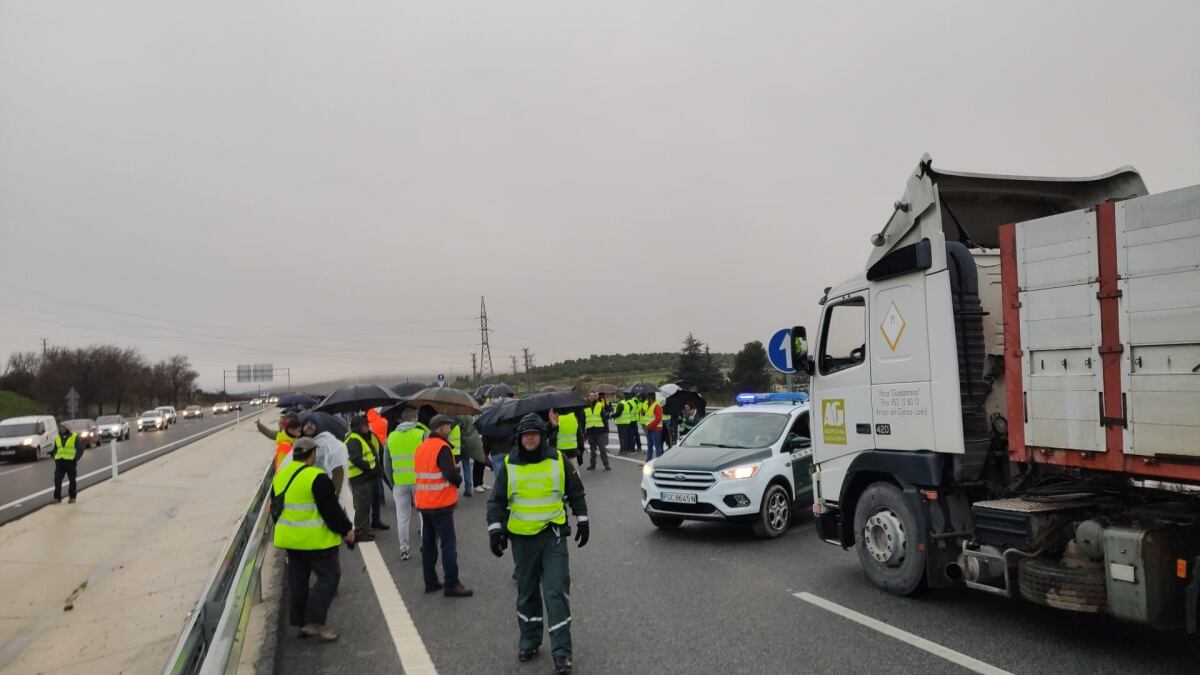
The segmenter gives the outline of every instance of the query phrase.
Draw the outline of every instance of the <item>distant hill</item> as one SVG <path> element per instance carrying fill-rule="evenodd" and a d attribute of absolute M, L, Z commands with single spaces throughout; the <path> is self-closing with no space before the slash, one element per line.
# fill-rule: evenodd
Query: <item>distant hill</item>
<path fill-rule="evenodd" d="M 0 419 L 27 415 L 42 414 L 47 414 L 47 409 L 40 404 L 30 399 L 10 391 L 0 390 Z"/>

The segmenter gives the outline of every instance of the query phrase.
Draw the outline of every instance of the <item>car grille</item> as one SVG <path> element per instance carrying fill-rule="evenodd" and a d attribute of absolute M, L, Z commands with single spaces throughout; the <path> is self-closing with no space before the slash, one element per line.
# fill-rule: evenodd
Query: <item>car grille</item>
<path fill-rule="evenodd" d="M 679 470 L 664 469 L 653 471 L 652 480 L 657 487 L 672 490 L 684 490 L 701 492 L 706 490 L 716 483 L 716 479 L 712 472 L 688 470 Z"/>

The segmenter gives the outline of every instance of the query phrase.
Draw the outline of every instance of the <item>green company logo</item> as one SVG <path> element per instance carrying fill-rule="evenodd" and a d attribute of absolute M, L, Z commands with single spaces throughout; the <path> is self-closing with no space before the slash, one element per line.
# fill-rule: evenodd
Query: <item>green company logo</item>
<path fill-rule="evenodd" d="M 845 445 L 847 442 L 844 399 L 823 399 L 821 403 L 823 435 L 823 440 L 827 444 Z"/>

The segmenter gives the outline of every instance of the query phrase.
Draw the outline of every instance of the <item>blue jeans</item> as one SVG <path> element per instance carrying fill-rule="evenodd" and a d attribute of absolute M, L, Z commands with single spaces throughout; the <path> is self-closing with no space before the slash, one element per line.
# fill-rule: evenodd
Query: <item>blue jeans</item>
<path fill-rule="evenodd" d="M 494 453 L 490 455 L 491 464 L 494 475 L 498 475 L 501 467 L 504 465 L 506 454 Z"/>
<path fill-rule="evenodd" d="M 463 480 L 464 495 L 468 496 L 472 496 L 474 492 L 473 483 L 473 476 L 471 466 L 471 459 L 465 455 L 460 455 L 461 469 Z"/>
<path fill-rule="evenodd" d="M 436 567 L 440 545 L 445 587 L 449 589 L 460 585 L 453 512 L 434 514 L 422 512 L 421 517 L 422 522 L 421 535 L 422 540 L 421 551 L 424 580 L 427 587 L 435 586 L 438 582 Z"/>
<path fill-rule="evenodd" d="M 646 429 L 645 432 L 647 441 L 646 450 L 646 460 L 650 461 L 663 454 L 663 444 L 662 429 L 656 430 Z"/>

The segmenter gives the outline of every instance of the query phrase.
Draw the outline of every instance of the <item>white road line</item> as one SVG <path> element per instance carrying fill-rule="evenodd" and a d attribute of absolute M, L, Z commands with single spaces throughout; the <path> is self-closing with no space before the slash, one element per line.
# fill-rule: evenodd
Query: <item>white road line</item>
<path fill-rule="evenodd" d="M 631 463 L 636 464 L 640 466 L 645 464 L 644 460 L 612 454 L 608 457 L 613 460 L 618 460 Z"/>
<path fill-rule="evenodd" d="M 119 460 L 118 467 L 125 464 L 146 456 L 157 453 L 173 446 L 179 445 L 196 438 L 209 434 L 236 424 L 243 420 L 232 420 L 184 438 L 177 440 L 128 458 Z M 53 488 L 51 487 L 27 495 L 0 506 L 0 511 L 20 505 L 29 500 L 40 496 L 53 493 Z M 102 468 L 76 477 L 77 482 L 81 482 L 85 479 L 102 474 L 111 474 L 111 459 L 110 463 Z M 260 411 L 242 418 L 247 420 L 261 412 Z M 81 492 L 83 487 L 79 486 Z"/>
<path fill-rule="evenodd" d="M 1009 672 L 923 638 L 820 597 L 807 592 L 793 593 L 797 598 L 879 632 L 977 673 L 988 675 L 1012 675 Z"/>
<path fill-rule="evenodd" d="M 358 545 L 370 579 L 387 624 L 404 673 L 408 675 L 436 675 L 437 671 L 426 647 L 420 636 L 390 573 L 376 545 L 370 541 Z"/>

